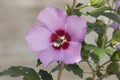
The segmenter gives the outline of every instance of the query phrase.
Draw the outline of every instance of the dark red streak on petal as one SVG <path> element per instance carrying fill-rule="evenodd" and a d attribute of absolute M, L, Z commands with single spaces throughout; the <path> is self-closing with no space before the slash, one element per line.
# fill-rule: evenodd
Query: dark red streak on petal
<path fill-rule="evenodd" d="M 51 37 L 51 42 L 54 42 L 60 37 L 56 34 L 52 34 Z"/>
<path fill-rule="evenodd" d="M 64 42 L 66 43 L 63 43 L 63 45 L 61 45 L 63 49 L 67 49 L 69 47 L 69 43 L 68 42 Z"/>

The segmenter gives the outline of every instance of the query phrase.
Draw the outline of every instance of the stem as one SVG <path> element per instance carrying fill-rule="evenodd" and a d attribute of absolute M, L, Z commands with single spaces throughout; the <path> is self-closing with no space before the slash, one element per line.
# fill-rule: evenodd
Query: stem
<path fill-rule="evenodd" d="M 91 72 L 82 72 L 88 74 L 94 74 Z"/>
<path fill-rule="evenodd" d="M 96 72 L 94 72 L 93 75 L 93 80 L 95 80 L 96 74 Z"/>
<path fill-rule="evenodd" d="M 107 77 L 109 75 L 107 73 L 103 74 L 100 78 L 99 76 L 99 79 L 96 80 L 102 80 L 102 79 Z"/>
<path fill-rule="evenodd" d="M 90 6 L 90 4 L 86 4 L 88 5 L 84 5 L 79 8 L 80 9 L 82 9 Z"/>
<path fill-rule="evenodd" d="M 99 70 L 99 61 L 96 65 L 96 71 L 94 71 L 93 76 L 93 80 L 95 80 L 97 72 L 95 72 Z"/>
<path fill-rule="evenodd" d="M 72 8 L 72 15 L 74 13 L 75 3 L 76 5 L 76 0 L 73 0 L 73 4 L 71 8 Z"/>
<path fill-rule="evenodd" d="M 58 75 L 57 80 L 62 80 L 62 73 L 64 68 L 64 64 L 62 63 L 60 63 L 60 67 Z"/>
<path fill-rule="evenodd" d="M 107 61 L 103 64 L 99 67 L 102 67 L 109 63 L 111 61 L 109 60 Z"/>
<path fill-rule="evenodd" d="M 93 72 L 95 71 L 92 67 L 92 66 L 89 62 L 88 60 L 87 62 L 90 68 Z"/>
<path fill-rule="evenodd" d="M 107 37 L 107 31 L 108 31 L 111 20 L 109 18 L 108 21 L 107 27 L 105 31 L 103 36 L 103 40 L 101 48 L 105 49 L 106 45 Z M 99 67 L 99 61 L 96 66 L 97 66 L 96 70 L 98 70 L 105 65 L 111 61 L 109 60 L 103 64 Z M 114 5 L 114 0 L 113 0 L 112 5 L 112 9 Z M 109 6 L 110 6 L 109 2 L 107 2 Z M 105 76 L 101 77 L 104 78 L 104 77 Z M 93 80 L 95 80 L 94 78 Z M 112 12 L 112 11 L 111 10 L 111 12 Z"/>
<path fill-rule="evenodd" d="M 104 34 L 104 38 L 102 43 L 102 47 L 100 47 L 104 49 L 106 44 L 107 36 L 107 32 L 109 27 L 107 27 Z M 109 22 L 110 24 L 110 19 Z"/>
<path fill-rule="evenodd" d="M 93 80 L 95 80 L 96 73 L 92 66 L 89 62 L 88 60 L 87 62 L 88 64 L 93 73 L 92 72 L 93 76 Z"/>

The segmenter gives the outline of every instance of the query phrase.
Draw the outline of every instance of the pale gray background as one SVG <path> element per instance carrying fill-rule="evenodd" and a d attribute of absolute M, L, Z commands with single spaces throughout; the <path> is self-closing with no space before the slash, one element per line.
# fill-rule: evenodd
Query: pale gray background
<path fill-rule="evenodd" d="M 15 66 L 19 65 L 32 67 L 33 68 L 37 70 L 42 68 L 43 70 L 43 66 L 41 66 L 37 68 L 35 67 L 36 63 L 37 55 L 36 53 L 32 53 L 28 48 L 25 42 L 24 38 L 29 28 L 36 23 L 37 16 L 41 9 L 45 8 L 47 6 L 52 6 L 64 9 L 65 11 L 65 5 L 68 4 L 72 4 L 72 0 L 0 0 L 0 71 L 1 71 L 8 68 L 9 67 L 15 65 Z M 81 80 L 78 76 L 74 76 L 71 72 L 68 72 L 64 71 L 63 80 Z M 0 77 L 0 80 L 22 80 L 22 78 L 18 78 L 4 77 Z M 82 63 L 79 65 L 87 71 L 90 71 L 88 66 L 85 64 Z M 87 37 L 88 41 L 94 43 L 94 40 L 90 40 L 90 38 L 95 38 L 94 32 L 92 35 Z M 56 64 L 52 64 L 48 67 L 44 69 L 47 69 L 48 71 Z M 77 0 L 80 2 L 88 3 L 89 0 Z M 118 80 L 116 79 L 111 79 L 114 77 L 110 77 L 110 78 L 104 80 Z M 56 78 L 53 80 L 57 80 L 56 79 L 57 72 L 52 75 Z M 94 19 L 89 19 L 92 21 L 94 21 Z M 86 12 L 89 9 L 85 9 Z"/>

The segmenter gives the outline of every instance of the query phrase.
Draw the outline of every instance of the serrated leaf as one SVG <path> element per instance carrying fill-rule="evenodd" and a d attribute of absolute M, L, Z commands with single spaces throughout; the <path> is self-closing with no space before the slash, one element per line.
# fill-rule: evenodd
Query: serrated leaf
<path fill-rule="evenodd" d="M 40 70 L 39 72 L 39 76 L 40 75 L 42 80 L 53 80 L 52 75 L 46 71 L 44 70 Z"/>
<path fill-rule="evenodd" d="M 69 64 L 71 65 L 66 65 L 65 68 L 66 70 L 71 71 L 76 75 L 77 75 L 82 78 L 83 78 L 83 70 L 76 64 Z"/>
<path fill-rule="evenodd" d="M 23 76 L 23 79 L 26 80 L 40 80 L 39 76 L 35 71 L 34 69 L 26 67 L 20 66 L 14 66 L 10 67 L 8 70 L 4 70 L 3 72 L 0 72 L 0 76 L 9 76 L 16 77 Z"/>
<path fill-rule="evenodd" d="M 115 21 L 120 24 L 120 20 L 116 14 L 108 12 L 106 12 L 102 14 L 104 16 L 114 21 Z"/>
<path fill-rule="evenodd" d="M 87 13 L 96 18 L 106 11 L 107 10 L 112 10 L 112 8 L 111 7 L 107 7 L 103 6 L 101 7 L 96 9 L 90 12 Z"/>

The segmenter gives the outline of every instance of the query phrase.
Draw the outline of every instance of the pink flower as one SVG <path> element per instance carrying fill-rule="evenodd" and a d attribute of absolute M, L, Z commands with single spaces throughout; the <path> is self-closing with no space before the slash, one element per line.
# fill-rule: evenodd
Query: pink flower
<path fill-rule="evenodd" d="M 115 12 L 116 10 L 115 14 L 119 17 L 120 20 L 120 14 L 117 13 L 118 9 L 120 9 L 120 0 L 115 0 Z M 114 21 L 113 21 L 111 25 L 112 28 L 116 30 L 116 29 L 120 29 L 120 24 Z M 120 12 L 120 11 L 119 10 L 119 12 Z"/>
<path fill-rule="evenodd" d="M 87 25 L 85 20 L 84 20 L 80 17 L 74 15 L 72 16 L 67 16 L 67 14 L 63 11 L 62 10 L 57 8 L 48 7 L 43 10 L 42 10 L 38 16 L 38 21 L 39 21 L 44 25 L 35 25 L 31 28 L 26 37 L 26 42 L 27 40 L 28 45 L 32 51 L 34 51 L 38 53 L 38 56 L 41 62 L 46 66 L 48 66 L 50 63 L 59 61 L 63 63 L 68 64 L 78 63 L 81 59 L 80 53 L 81 47 L 81 42 L 84 40 L 86 32 Z"/>

